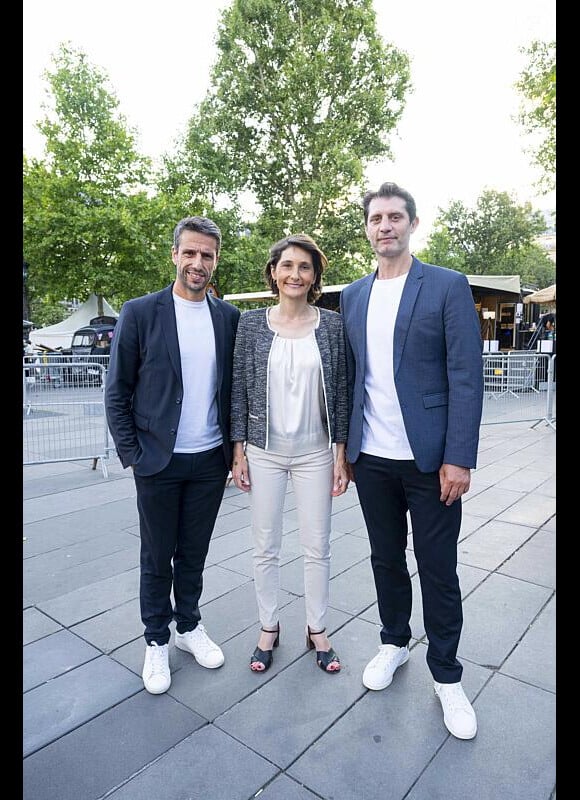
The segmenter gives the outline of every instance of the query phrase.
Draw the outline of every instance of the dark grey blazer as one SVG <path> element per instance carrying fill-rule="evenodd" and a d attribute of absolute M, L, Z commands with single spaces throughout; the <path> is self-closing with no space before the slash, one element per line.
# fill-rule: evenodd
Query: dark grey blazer
<path fill-rule="evenodd" d="M 264 449 L 266 444 L 268 413 L 267 391 L 268 381 L 268 360 L 275 334 L 268 325 L 266 315 L 268 309 L 263 308 L 243 312 L 239 323 L 235 346 L 233 388 L 232 392 L 231 441 L 246 441 Z M 346 442 L 348 430 L 348 407 L 345 342 L 342 320 L 338 313 L 327 309 L 320 309 L 320 324 L 314 331 L 321 358 L 324 389 L 328 412 L 330 438 L 332 442 Z"/>
<path fill-rule="evenodd" d="M 172 455 L 182 408 L 183 389 L 177 329 L 172 291 L 173 283 L 160 291 L 127 301 L 122 307 L 113 338 L 105 391 L 105 407 L 108 424 L 123 467 L 134 465 L 135 474 L 142 476 L 156 474 L 167 465 Z M 240 313 L 236 307 L 209 294 L 207 298 L 215 335 L 217 370 L 217 407 L 226 464 L 231 464 L 230 419 L 230 406 L 233 354 L 236 331 Z"/>
<path fill-rule="evenodd" d="M 393 351 L 394 380 L 408 439 L 418 469 L 423 472 L 437 471 L 444 463 L 471 468 L 476 466 L 483 396 L 483 365 L 480 326 L 470 287 L 465 275 L 450 269 L 424 263 L 414 257 L 403 291 L 395 323 Z M 376 271 L 344 288 L 341 294 L 341 308 L 346 332 L 351 412 L 346 454 L 349 462 L 355 462 L 361 449 L 365 392 L 367 309 Z"/>

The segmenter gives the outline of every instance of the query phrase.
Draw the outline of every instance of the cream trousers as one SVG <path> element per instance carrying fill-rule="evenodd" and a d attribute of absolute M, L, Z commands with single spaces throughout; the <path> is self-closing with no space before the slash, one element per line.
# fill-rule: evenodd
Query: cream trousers
<path fill-rule="evenodd" d="M 254 578 L 259 617 L 262 627 L 273 630 L 279 622 L 278 602 L 280 556 L 283 528 L 283 511 L 288 479 L 292 479 L 299 525 L 299 535 L 304 557 L 304 581 L 306 620 L 312 631 L 320 631 L 324 628 L 329 594 L 330 562 L 330 544 L 333 473 L 333 450 L 329 448 L 305 455 L 292 457 L 273 454 L 248 443 L 246 450 L 251 488 L 250 492 L 252 521 Z"/>

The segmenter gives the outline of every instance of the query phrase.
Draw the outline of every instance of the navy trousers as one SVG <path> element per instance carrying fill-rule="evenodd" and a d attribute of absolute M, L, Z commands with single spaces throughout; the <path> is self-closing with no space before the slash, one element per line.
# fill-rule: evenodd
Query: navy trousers
<path fill-rule="evenodd" d="M 174 453 L 167 467 L 155 475 L 143 477 L 135 475 L 141 539 L 140 562 L 140 599 L 141 617 L 145 628 L 144 635 L 147 643 L 167 644 L 170 637 L 169 623 L 175 618 L 178 633 L 194 630 L 201 618 L 199 602 L 203 586 L 203 571 L 212 533 L 223 496 L 228 469 L 226 465 L 222 445 L 211 450 L 192 454 Z M 173 588 L 174 608 L 170 602 Z"/>
<path fill-rule="evenodd" d="M 422 597 L 424 626 L 428 638 L 427 663 L 435 681 L 443 683 L 453 683 L 461 681 L 462 667 L 456 657 L 463 621 L 461 595 L 457 572 L 457 545 L 461 523 L 461 500 L 447 507 L 440 499 L 439 472 L 421 473 L 413 460 L 393 460 L 362 453 L 353 465 L 357 490 L 370 541 L 372 567 L 382 628 L 380 633 L 382 644 L 407 645 L 411 637 L 410 621 L 412 606 L 412 588 L 405 555 L 408 534 L 406 512 L 410 513 L 414 552 L 417 563 Z"/>

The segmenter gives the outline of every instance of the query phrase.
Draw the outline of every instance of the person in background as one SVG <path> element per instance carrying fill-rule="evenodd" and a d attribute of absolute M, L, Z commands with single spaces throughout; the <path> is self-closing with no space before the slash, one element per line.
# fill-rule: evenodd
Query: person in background
<path fill-rule="evenodd" d="M 340 661 L 327 636 L 325 621 L 329 596 L 331 511 L 332 499 L 346 492 L 349 482 L 345 461 L 348 415 L 345 344 L 342 319 L 337 312 L 318 308 L 313 303 L 320 296 L 322 275 L 328 260 L 313 239 L 304 233 L 285 237 L 273 245 L 264 271 L 267 282 L 279 302 L 275 305 L 242 313 L 235 343 L 231 435 L 234 445 L 232 472 L 234 484 L 251 495 L 254 577 L 261 633 L 249 665 L 254 672 L 264 672 L 272 665 L 273 651 L 280 639 L 278 592 L 283 510 L 288 478 L 292 480 L 299 522 L 300 541 L 303 549 L 307 647 L 316 650 L 316 662 L 325 673 L 334 674 L 340 670 Z"/>
<path fill-rule="evenodd" d="M 156 695 L 167 691 L 171 682 L 168 654 L 171 620 L 176 622 L 175 645 L 191 654 L 202 667 L 219 668 L 225 660 L 220 647 L 210 639 L 201 621 L 199 602 L 202 591 L 205 560 L 231 462 L 231 445 L 229 437 L 232 360 L 239 310 L 206 292 L 219 257 L 222 233 L 211 219 L 195 216 L 182 219 L 174 229 L 172 259 L 176 269 L 176 280 L 164 289 L 126 302 L 122 307 L 113 339 L 105 392 L 106 416 L 122 466 L 132 468 L 136 487 L 140 529 L 140 604 L 146 647 L 142 677 L 147 691 Z"/>
<path fill-rule="evenodd" d="M 351 403 L 347 456 L 352 468 L 371 547 L 371 560 L 381 624 L 379 652 L 364 669 L 363 684 L 372 691 L 389 687 L 396 669 L 408 660 L 412 593 L 405 552 L 407 545 L 407 511 L 410 515 L 414 549 L 421 586 L 424 623 L 428 641 L 426 657 L 448 730 L 459 739 L 470 739 L 477 733 L 476 715 L 461 686 L 462 666 L 456 657 L 462 626 L 462 603 L 457 571 L 457 545 L 461 522 L 461 498 L 470 488 L 470 472 L 476 465 L 483 396 L 482 343 L 478 318 L 467 277 L 453 270 L 423 263 L 410 253 L 409 242 L 419 223 L 414 198 L 395 183 L 386 182 L 363 196 L 365 232 L 377 258 L 375 271 L 342 289 L 341 306 L 347 341 Z"/>

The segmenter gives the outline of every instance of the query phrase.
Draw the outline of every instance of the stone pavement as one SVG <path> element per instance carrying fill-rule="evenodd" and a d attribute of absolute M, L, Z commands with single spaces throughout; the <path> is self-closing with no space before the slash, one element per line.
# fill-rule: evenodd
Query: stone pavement
<path fill-rule="evenodd" d="M 329 633 L 344 666 L 338 675 L 326 676 L 316 667 L 314 653 L 305 648 L 302 564 L 291 485 L 287 494 L 281 587 L 281 637 L 272 668 L 262 677 L 249 671 L 249 657 L 257 641 L 258 626 L 253 584 L 248 496 L 228 486 L 209 551 L 202 598 L 202 619 L 210 634 L 223 648 L 226 661 L 219 670 L 205 670 L 170 642 L 171 687 L 167 695 L 153 696 L 144 691 L 141 676 L 144 648 L 138 598 L 139 537 L 133 478 L 113 458 L 107 479 L 88 462 L 46 464 L 24 467 L 23 540 L 23 800 L 251 800 L 438 800 L 554 800 L 556 776 L 555 551 L 556 536 L 555 433 L 551 426 L 512 423 L 482 426 L 479 463 L 464 503 L 458 570 L 464 601 L 464 626 L 458 655 L 464 666 L 463 685 L 477 712 L 479 728 L 475 739 L 461 742 L 447 733 L 425 660 L 426 649 L 419 585 L 411 533 L 407 552 L 414 588 L 412 656 L 385 691 L 369 692 L 361 683 L 362 670 L 379 645 L 379 623 L 366 533 L 354 484 L 333 506 Z"/>

